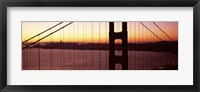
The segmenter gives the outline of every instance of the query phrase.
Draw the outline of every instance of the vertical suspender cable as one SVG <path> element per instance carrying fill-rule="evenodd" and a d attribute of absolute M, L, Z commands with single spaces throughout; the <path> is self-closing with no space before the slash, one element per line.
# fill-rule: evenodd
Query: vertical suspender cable
<path fill-rule="evenodd" d="M 69 52 L 69 65 L 67 60 L 67 63 L 69 67 L 69 70 L 71 70 L 71 36 L 69 35 L 73 35 L 71 33 L 71 26 L 69 26 L 69 30 L 68 28 L 69 34 L 68 33 L 69 38 L 68 40 L 69 40 L 65 45 L 65 46 L 69 45 L 67 52 L 68 50 Z M 64 54 L 65 54 L 65 53 L 64 52 Z"/>
<path fill-rule="evenodd" d="M 147 23 L 144 22 L 146 26 L 148 27 L 149 25 L 149 29 L 152 30 L 151 27 L 151 22 L 149 21 L 150 22 L 145 22 Z M 145 63 L 149 64 L 149 61 L 145 61 Z M 152 59 L 153 58 L 148 59 L 151 61 Z M 150 64 L 153 64 L 153 62 L 150 62 Z"/>
<path fill-rule="evenodd" d="M 151 31 L 152 30 L 151 26 L 151 22 L 149 21 L 145 23 L 144 21 L 144 26 L 145 24 L 147 28 L 148 27 Z M 155 62 L 150 62 L 153 64 Z M 148 59 L 151 60 L 152 60 L 152 58 Z M 149 64 L 148 60 L 147 63 L 148 64 Z M 146 61 L 145 62 L 146 64 Z"/>
<path fill-rule="evenodd" d="M 85 22 L 85 33 L 84 31 L 85 35 L 86 40 L 85 38 L 86 45 L 85 43 L 85 48 L 87 48 L 87 44 L 88 43 L 87 40 L 87 32 L 88 34 L 87 27 L 87 22 Z M 86 56 L 85 60 L 86 58 L 85 62 L 85 66 L 87 70 L 87 49 L 86 50 L 85 55 L 86 53 L 85 57 Z"/>
<path fill-rule="evenodd" d="M 60 57 L 59 55 L 60 59 L 60 71 L 62 68 L 62 62 L 61 58 L 62 60 L 61 49 L 61 43 L 62 45 L 61 41 L 62 43 L 61 38 L 61 30 L 60 32 L 60 42 L 57 43 L 59 43 L 59 47 L 60 55 L 59 53 Z M 61 29 L 61 26 L 60 27 Z"/>
<path fill-rule="evenodd" d="M 156 57 L 156 62 L 154 67 L 159 67 L 159 58 L 157 58 L 161 55 L 159 54 L 157 54 Z M 159 34 L 157 27 L 156 29 L 156 33 Z M 157 44 L 159 41 L 160 40 L 157 40 Z"/>
<path fill-rule="evenodd" d="M 156 53 L 156 60 L 153 62 L 158 62 L 158 65 L 156 65 L 157 66 L 159 67 L 160 66 L 159 57 L 158 59 L 159 55 L 160 54 Z M 158 34 L 159 33 L 157 27 L 156 30 L 156 34 Z M 160 41 L 156 40 L 156 43 Z M 155 67 L 155 66 L 154 64 L 153 67 L 154 69 Z M 157 44 L 156 47 L 157 49 Z M 154 36 L 154 38 L 155 38 L 155 37 Z"/>
<path fill-rule="evenodd" d="M 155 68 L 159 66 L 158 60 L 159 61 L 158 59 L 159 55 L 157 54 L 154 55 L 156 56 L 154 62 L 154 67 L 152 68 Z M 158 34 L 158 29 L 156 27 L 156 32 L 154 33 Z M 157 40 L 156 43 L 158 42 Z M 155 38 L 155 37 L 154 36 L 154 38 Z"/>
<path fill-rule="evenodd" d="M 142 59 L 143 55 L 143 53 L 144 52 L 140 51 L 140 55 L 141 59 L 140 58 L 141 62 L 140 60 L 141 68 L 142 71 L 144 68 L 144 63 Z M 140 30 L 141 34 L 140 32 L 141 39 L 139 40 L 141 40 L 140 44 L 143 44 L 143 27 L 141 27 L 141 32 Z"/>
<path fill-rule="evenodd" d="M 129 22 L 129 33 L 128 31 L 129 37 L 129 42 L 131 42 L 130 39 L 131 36 L 129 35 L 133 35 L 132 32 L 132 22 Z M 129 64 L 127 65 L 129 65 L 128 68 L 128 69 L 132 69 L 133 66 L 132 63 L 133 62 L 135 61 L 129 60 L 129 61 Z M 132 55 L 132 51 L 130 49 L 130 43 L 128 47 L 129 47 L 129 52 L 128 50 L 129 54 L 129 56 L 130 54 L 129 59 L 130 59 L 130 56 L 133 56 Z M 129 68 L 129 66 L 130 66 L 130 67 Z"/>
<path fill-rule="evenodd" d="M 50 43 L 49 41 L 50 47 L 50 69 L 52 70 L 53 69 L 52 64 L 53 64 L 52 59 L 53 61 L 52 57 L 53 59 L 52 52 L 52 42 L 53 44 L 52 38 L 52 34 L 50 37 Z M 51 33 L 51 29 L 49 32 Z"/>
<path fill-rule="evenodd" d="M 135 39 L 134 43 L 134 47 L 137 42 L 137 34 L 138 24 L 137 26 L 138 22 L 135 22 L 134 35 L 134 41 Z M 135 61 L 134 65 L 135 63 L 135 70 L 137 70 L 137 65 L 138 67 L 137 63 L 138 59 L 137 61 L 137 50 L 138 49 L 134 48 L 134 53 Z"/>
<path fill-rule="evenodd" d="M 156 66 L 158 66 L 158 61 L 156 61 L 156 56 L 155 58 L 156 54 L 155 53 L 153 54 L 154 58 L 153 61 L 156 62 Z M 157 31 L 157 27 L 156 29 L 154 25 L 155 34 Z M 155 37 L 153 39 L 155 44 Z M 156 48 L 155 46 L 154 48 Z"/>
<path fill-rule="evenodd" d="M 82 52 L 83 58 L 83 64 L 82 62 L 83 66 L 83 69 L 85 69 L 84 66 L 84 58 L 85 60 L 84 55 L 84 50 L 85 52 L 84 48 L 85 50 L 84 45 L 85 45 L 84 40 L 84 30 L 85 32 L 84 27 L 84 22 L 82 22 L 82 33 L 83 31 L 82 36 L 83 36 L 82 39 L 83 39 L 82 44 L 82 50 L 83 54 Z"/>
<path fill-rule="evenodd" d="M 65 28 L 63 28 L 63 39 L 62 43 L 63 41 L 62 45 L 62 49 L 63 47 L 62 52 L 63 57 L 62 58 L 63 62 L 62 60 L 63 64 L 63 71 L 65 68 L 65 61 L 64 63 L 65 59 L 64 61 L 65 53 L 65 48 L 66 50 L 65 45 L 65 38 L 64 40 L 65 34 L 64 36 L 65 32 L 64 34 Z M 69 31 L 68 30 L 68 32 L 69 32 Z"/>
<path fill-rule="evenodd" d="M 160 61 L 160 57 L 162 57 L 162 53 L 161 52 L 159 56 L 159 53 L 157 59 L 158 57 L 158 61 Z M 162 63 L 160 62 L 159 68 L 160 67 Z M 158 32 L 158 35 L 160 35 L 160 32 Z M 161 38 L 161 37 L 160 36 L 160 38 Z M 159 42 L 159 41 L 158 40 L 158 42 Z M 155 66 L 154 65 L 154 67 L 155 67 Z"/>
<path fill-rule="evenodd" d="M 73 31 L 70 25 L 69 29 L 70 33 L 69 35 L 70 39 L 69 41 L 70 47 L 69 46 L 70 59 L 70 64 L 69 62 L 70 66 L 70 70 L 72 70 L 72 61 L 73 63 L 72 58 L 72 48 L 73 44 L 72 46 L 72 41 L 73 37 L 72 39 L 73 35 Z M 71 37 L 71 35 L 72 35 L 72 36 Z"/>
<path fill-rule="evenodd" d="M 24 67 L 23 67 L 25 71 L 26 69 L 26 49 L 24 49 Z M 26 43 L 23 44 L 26 46 Z"/>
<path fill-rule="evenodd" d="M 38 43 L 38 67 L 40 71 L 40 40 Z M 38 36 L 38 39 L 40 39 L 40 36 Z"/>
<path fill-rule="evenodd" d="M 29 55 L 28 57 L 29 53 L 29 49 L 27 47 L 27 55 L 25 56 L 27 56 L 26 69 L 29 69 Z"/>
<path fill-rule="evenodd" d="M 79 40 L 80 42 L 79 37 L 80 33 L 79 32 L 79 22 L 77 22 L 77 28 L 78 34 L 77 38 L 78 36 L 78 41 L 77 42 L 78 46 L 76 47 L 78 47 L 77 52 L 78 52 L 77 56 L 80 57 L 80 53 L 79 52 L 80 48 L 80 44 Z M 82 67 L 80 66 L 79 65 L 80 62 L 78 60 L 77 64 L 78 62 L 77 67 L 79 69 Z"/>
<path fill-rule="evenodd" d="M 133 65 L 134 61 L 131 61 L 131 56 L 132 56 L 132 49 L 130 48 L 131 47 L 131 39 L 130 38 L 132 34 L 132 37 L 135 37 L 133 36 L 134 35 L 132 31 L 132 29 L 134 30 L 133 28 L 134 28 L 134 26 L 132 26 L 133 23 L 132 22 L 129 22 L 129 26 L 128 26 L 128 62 L 129 64 L 128 64 L 129 66 L 128 66 L 128 69 L 133 69 L 134 65 Z M 132 40 L 133 41 L 133 40 Z M 133 43 L 133 42 L 132 43 Z"/>
<path fill-rule="evenodd" d="M 140 29 L 141 27 L 139 23 L 138 25 L 137 37 L 138 41 L 137 44 L 140 44 Z M 137 53 L 138 59 L 138 63 L 137 61 L 138 65 L 138 70 L 140 70 L 140 51 L 138 49 Z"/>
<path fill-rule="evenodd" d="M 162 63 L 160 60 L 160 56 L 158 57 L 159 65 L 158 64 L 159 68 Z M 163 56 L 162 52 L 161 54 L 160 52 L 161 56 L 162 58 Z M 161 34 L 160 31 L 158 35 L 162 35 Z M 161 37 L 162 37 L 163 36 L 161 36 Z M 164 41 L 164 40 L 163 39 L 163 41 Z"/>
<path fill-rule="evenodd" d="M 153 70 L 154 66 L 155 62 L 154 64 L 155 60 L 155 53 L 153 53 L 153 57 L 151 61 L 152 61 L 151 63 L 151 67 Z M 154 37 L 150 39 L 153 39 L 153 43 L 155 43 L 155 37 Z M 153 28 L 151 29 L 155 30 L 156 33 L 155 27 L 153 26 L 152 26 Z M 154 48 L 155 48 L 155 47 L 154 46 Z"/>
<path fill-rule="evenodd" d="M 158 55 L 154 53 L 155 57 L 153 68 L 155 68 L 159 66 L 158 61 Z M 157 27 L 155 30 L 157 31 L 155 32 L 157 35 L 158 32 Z M 157 42 L 156 40 L 155 42 Z M 155 27 L 154 26 L 154 28 L 155 28 Z M 155 40 L 155 37 L 154 38 Z"/>
<path fill-rule="evenodd" d="M 105 53 L 106 51 L 106 68 L 104 69 L 108 69 L 109 62 L 108 61 L 108 55 L 107 57 L 108 53 L 108 46 L 107 48 L 108 44 L 107 43 L 108 39 L 108 35 L 107 34 L 108 31 L 107 28 L 108 30 L 107 26 L 107 22 L 105 22 L 105 29 L 106 33 L 105 31 L 106 35 L 105 33 L 106 37 L 106 45 L 105 43 L 106 48 Z"/>
<path fill-rule="evenodd" d="M 136 27 L 135 30 L 136 28 L 135 33 L 135 43 L 133 44 L 137 44 L 137 34 L 138 28 L 139 26 L 137 21 L 136 23 Z M 136 58 L 135 63 L 135 69 L 137 70 L 138 65 L 137 61 L 138 61 L 137 53 L 137 49 L 135 49 L 135 60 Z"/>
<path fill-rule="evenodd" d="M 25 58 L 26 56 L 25 61 L 25 68 L 27 71 L 27 61 L 28 61 L 27 57 L 28 53 L 27 55 L 28 51 L 27 53 L 27 47 L 25 50 Z M 26 48 L 28 42 L 26 42 L 25 45 Z"/>
<path fill-rule="evenodd" d="M 136 27 L 137 29 L 136 23 L 138 22 L 133 22 L 134 24 L 134 35 L 133 33 L 134 39 L 134 45 L 136 42 Z M 136 65 L 137 67 L 136 62 L 137 58 L 136 60 L 137 56 L 136 58 L 136 51 L 137 50 L 133 49 L 134 53 L 133 57 L 134 55 L 134 68 L 136 71 Z M 131 55 L 131 57 L 132 57 L 132 56 Z"/>
<path fill-rule="evenodd" d="M 91 22 L 91 42 L 92 54 L 91 52 L 92 60 L 92 66 L 91 66 L 93 70 L 94 66 L 94 62 L 93 53 L 94 55 L 93 50 L 93 43 L 92 45 L 93 41 L 93 22 Z"/>
<path fill-rule="evenodd" d="M 25 51 L 26 60 L 25 61 L 25 68 L 27 71 L 28 67 L 27 69 L 28 56 L 28 52 L 26 47 Z M 24 45 L 27 46 L 27 44 L 28 42 Z"/>
<path fill-rule="evenodd" d="M 128 31 L 128 57 L 129 55 L 128 60 L 129 66 L 131 66 L 132 68 L 130 57 L 130 32 L 131 26 L 131 22 L 128 22 L 128 29 L 127 27 Z"/>
<path fill-rule="evenodd" d="M 100 29 L 101 25 L 99 21 L 99 68 L 101 71 L 101 53 L 100 49 L 101 51 L 101 47 L 100 36 L 101 36 L 100 33 L 101 27 Z"/>
<path fill-rule="evenodd" d="M 142 28 L 144 28 L 140 26 L 139 37 L 139 41 L 140 39 L 139 44 L 142 44 Z M 140 70 L 142 70 L 143 66 L 142 65 L 142 61 L 141 54 L 142 54 L 140 50 L 139 53 L 139 60 L 140 58 L 139 62 L 140 66 Z"/>
<path fill-rule="evenodd" d="M 26 56 L 26 51 L 25 53 L 26 49 L 25 49 L 21 51 L 23 51 L 23 59 L 22 64 L 23 62 L 22 69 L 25 70 L 25 66 Z M 22 45 L 23 47 L 23 44 Z"/>
<path fill-rule="evenodd" d="M 150 68 L 154 68 L 155 66 L 155 62 L 156 64 L 155 58 L 151 58 L 151 62 L 152 60 L 151 65 L 152 67 Z M 152 27 L 151 22 L 149 22 L 150 26 L 150 30 L 152 30 Z M 153 37 L 150 38 L 154 39 L 156 38 L 152 35 Z M 154 31 L 154 26 L 153 29 Z M 156 32 L 155 33 L 156 35 Z"/>
<path fill-rule="evenodd" d="M 54 67 L 54 48 L 53 50 L 54 46 L 53 34 L 52 37 L 52 49 L 51 47 L 52 53 L 52 70 Z"/>
<path fill-rule="evenodd" d="M 151 68 L 155 68 L 156 62 L 157 61 L 153 60 L 152 63 L 153 67 Z M 155 30 L 155 34 L 157 31 L 155 29 L 155 27 L 153 25 L 153 30 Z M 154 55 L 154 59 L 155 59 L 155 53 L 152 55 Z M 151 30 L 151 26 L 150 24 L 150 28 Z M 148 23 L 151 24 L 151 22 Z M 155 39 L 155 37 L 152 38 Z M 155 43 L 155 42 L 154 41 L 154 43 Z"/>
<path fill-rule="evenodd" d="M 143 26 L 142 29 L 142 43 L 143 45 L 146 41 L 145 40 L 145 34 L 144 30 L 145 30 Z M 149 64 L 147 63 L 143 60 L 142 61 L 143 70 L 145 70 L 147 66 L 146 64 Z M 141 52 L 143 58 L 144 57 L 146 56 L 144 52 Z"/>
<path fill-rule="evenodd" d="M 135 41 L 135 36 L 134 35 L 135 35 L 135 29 L 136 27 L 135 27 L 135 22 L 130 22 L 130 31 L 129 33 L 131 38 L 132 37 L 132 40 L 130 42 L 129 48 L 130 50 L 128 51 L 131 54 L 129 55 L 130 61 L 129 62 L 130 62 L 130 69 L 132 69 L 133 70 L 135 68 L 135 62 L 136 60 L 135 59 L 136 57 L 134 57 L 134 54 L 135 52 L 134 52 L 134 49 L 132 49 L 130 45 L 133 45 Z M 134 59 L 133 60 L 131 60 L 131 57 L 133 57 Z M 132 41 L 132 42 L 131 42 Z"/>
<path fill-rule="evenodd" d="M 144 68 L 142 57 L 143 57 L 143 53 L 144 52 L 140 51 L 140 58 L 141 56 L 140 62 L 141 66 L 141 70 L 145 69 Z M 143 27 L 141 27 L 140 36 L 140 38 L 141 36 L 140 41 L 141 39 L 140 44 L 143 44 Z"/>
<path fill-rule="evenodd" d="M 75 70 L 76 63 L 75 62 L 75 53 L 76 47 L 73 47 L 74 51 L 73 49 L 73 57 L 74 69 Z M 74 23 L 73 28 L 73 45 L 75 45 L 75 24 L 77 23 Z"/>
<path fill-rule="evenodd" d="M 141 60 L 141 51 L 139 51 L 138 55 L 139 53 L 139 58 L 140 70 L 142 69 Z M 139 36 L 139 44 L 141 44 L 141 35 L 142 27 L 140 25 Z"/>
<path fill-rule="evenodd" d="M 51 71 L 51 43 L 50 45 L 51 40 L 51 36 L 50 35 L 48 44 L 49 48 L 49 68 Z"/>
<path fill-rule="evenodd" d="M 142 44 L 146 43 L 145 36 L 145 34 L 144 30 L 145 30 L 143 26 L 142 28 Z M 143 70 L 145 70 L 147 66 L 148 62 L 147 64 L 143 59 L 142 62 Z M 146 56 L 144 52 L 142 52 L 142 57 L 145 57 Z"/>
<path fill-rule="evenodd" d="M 157 54 L 157 60 L 159 63 L 158 68 L 161 64 L 160 59 L 159 60 L 160 54 Z M 157 33 L 159 33 L 158 29 L 157 28 Z M 160 40 L 157 40 L 157 44 L 159 41 Z M 154 67 L 155 67 L 155 66 L 154 65 Z"/>

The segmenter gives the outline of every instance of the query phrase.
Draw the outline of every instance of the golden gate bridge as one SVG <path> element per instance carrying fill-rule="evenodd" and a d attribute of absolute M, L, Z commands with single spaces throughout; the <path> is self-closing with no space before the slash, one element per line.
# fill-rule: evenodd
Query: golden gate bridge
<path fill-rule="evenodd" d="M 156 57 L 167 55 L 167 52 L 164 52 L 164 54 L 153 54 L 151 62 L 144 64 L 146 63 L 141 63 L 142 59 L 146 55 L 141 52 L 128 52 L 130 49 L 132 45 L 129 46 L 129 40 L 128 36 L 131 36 L 131 34 L 139 34 L 137 35 L 145 37 L 148 34 L 142 34 L 139 32 L 137 33 L 137 31 L 145 31 L 143 30 L 145 29 L 149 31 L 147 32 L 153 36 L 155 40 L 164 42 L 165 40 L 160 35 L 160 34 L 164 34 L 171 42 L 175 42 L 175 40 L 170 37 L 156 22 L 151 22 L 148 24 L 141 22 L 136 23 L 136 22 L 121 22 L 121 32 L 115 32 L 115 22 L 97 22 L 97 24 L 99 24 L 94 26 L 93 22 L 90 23 L 91 27 L 84 26 L 89 24 L 86 22 L 78 22 L 80 23 L 72 22 L 60 22 L 55 25 L 33 36 L 22 42 L 23 58 L 23 64 L 22 66 L 23 70 L 29 70 L 31 65 L 35 65 L 36 67 L 32 70 L 43 70 L 42 67 L 43 67 L 48 64 L 41 64 L 44 60 L 41 60 L 42 56 L 43 56 L 41 50 L 41 43 L 40 41 L 45 39 L 49 36 L 53 40 L 52 36 L 56 33 L 61 31 L 62 30 L 67 28 L 66 32 L 67 31 L 70 31 L 74 34 L 70 34 L 67 36 L 73 36 L 72 42 L 73 46 L 67 46 L 65 42 L 61 42 L 65 40 L 64 39 L 65 35 L 64 30 L 62 34 L 60 32 L 60 37 L 63 33 L 63 38 L 60 38 L 59 46 L 59 50 L 57 54 L 54 54 L 54 48 L 53 48 L 50 43 L 50 47 L 48 48 L 49 52 L 49 56 L 48 58 L 49 62 L 44 63 L 48 63 L 49 68 L 44 70 L 55 70 L 53 69 L 63 70 L 113 70 L 118 69 L 116 65 L 121 66 L 122 71 L 123 70 L 137 70 L 148 69 L 144 67 L 151 65 L 150 66 L 154 69 L 164 65 L 161 61 L 163 61 L 161 59 Z M 91 42 L 94 42 L 94 37 L 96 32 L 100 32 L 98 34 L 98 43 L 92 43 L 89 45 L 88 44 L 86 40 L 88 39 L 82 39 L 86 41 L 81 43 L 75 44 L 75 36 L 77 36 L 78 40 L 80 34 L 76 35 L 74 31 L 83 31 L 83 34 L 82 34 L 83 38 L 88 36 L 88 34 L 84 34 L 89 28 L 91 32 L 90 37 L 91 35 Z M 37 49 L 38 49 L 36 53 L 38 59 L 34 61 L 36 63 L 32 64 L 30 63 L 30 59 L 31 55 L 28 54 L 31 48 L 35 47 L 38 46 Z M 106 42 L 105 43 L 101 43 L 101 36 L 102 30 L 104 30 L 106 37 Z M 76 55 L 81 53 L 82 60 L 82 64 L 78 63 L 76 63 L 75 57 L 80 55 L 78 55 Z M 173 58 L 169 58 L 170 64 L 173 62 L 173 64 L 178 62 L 177 60 Z M 119 39 L 122 41 L 119 45 L 114 42 Z M 99 48 L 95 50 L 97 54 L 98 52 L 98 56 L 93 53 L 94 49 L 90 49 L 92 48 Z M 70 49 L 71 47 L 71 50 L 66 53 L 63 49 L 65 48 Z M 155 31 L 160 31 L 159 33 L 152 30 L 152 26 L 153 27 L 158 29 Z M 93 51 L 92 54 L 88 54 L 86 50 L 90 50 Z M 33 39 L 37 37 L 37 40 L 33 42 L 28 42 Z M 120 50 L 121 55 L 116 55 L 116 51 L 120 52 L 118 51 Z M 51 30 L 59 26 L 60 26 L 59 28 L 53 31 Z M 121 48 L 119 49 L 116 48 L 116 45 L 121 46 Z M 55 58 L 59 58 L 59 66 L 58 64 L 58 60 L 54 60 Z M 87 60 L 91 59 L 92 57 L 92 60 L 88 64 Z M 45 33 L 48 34 L 42 37 L 40 36 Z M 94 64 L 98 62 L 93 62 L 97 59 L 99 64 Z M 105 50 L 106 52 L 101 53 L 101 50 Z M 67 62 L 69 64 L 70 61 L 70 66 L 65 64 Z M 69 57 L 66 61 L 65 56 Z M 97 27 L 98 25 L 98 29 L 94 29 L 94 27 Z M 132 30 L 138 30 L 133 32 L 133 31 L 130 31 Z M 138 60 L 134 58 L 139 57 Z M 55 68 L 55 66 L 59 67 L 60 68 Z M 132 24 L 133 23 L 134 26 L 131 26 Z M 141 38 L 143 37 L 139 38 L 137 39 L 143 39 Z M 63 26 L 59 25 L 64 24 Z M 130 29 L 129 34 L 128 31 Z M 92 46 L 93 44 L 93 47 L 88 47 Z M 77 52 L 74 50 L 78 50 Z M 107 42 L 108 39 L 109 42 Z M 107 59 L 102 59 L 105 58 Z"/>

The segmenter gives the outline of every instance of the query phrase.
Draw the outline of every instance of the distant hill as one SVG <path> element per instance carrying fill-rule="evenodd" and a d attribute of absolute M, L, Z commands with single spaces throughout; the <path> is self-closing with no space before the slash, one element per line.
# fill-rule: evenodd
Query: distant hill
<path fill-rule="evenodd" d="M 128 50 L 135 51 L 145 51 L 162 52 L 167 52 L 171 53 L 178 54 L 178 41 L 168 42 L 170 41 L 159 41 L 161 42 L 147 43 L 129 43 L 128 46 Z M 40 45 L 35 45 L 30 48 L 35 48 L 52 49 L 70 49 L 87 50 L 108 50 L 110 45 L 106 44 L 100 43 L 102 44 L 94 43 L 74 43 L 54 42 L 50 42 L 52 43 L 48 43 Z M 122 48 L 121 44 L 116 44 L 115 47 L 116 50 L 121 50 Z"/>
<path fill-rule="evenodd" d="M 162 42 L 150 43 L 136 44 L 130 44 L 128 45 L 129 47 L 128 46 L 129 50 L 145 51 L 149 51 L 162 52 L 168 52 L 177 54 L 178 52 L 178 41 L 170 42 L 164 41 L 160 41 Z"/>

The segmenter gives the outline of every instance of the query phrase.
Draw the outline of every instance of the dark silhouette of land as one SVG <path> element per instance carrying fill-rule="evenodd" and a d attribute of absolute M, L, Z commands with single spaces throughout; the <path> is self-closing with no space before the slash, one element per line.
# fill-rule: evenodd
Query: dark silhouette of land
<path fill-rule="evenodd" d="M 136 44 L 129 44 L 128 46 L 129 50 L 143 51 L 147 51 L 162 52 L 168 52 L 176 54 L 178 54 L 178 41 L 169 42 L 165 41 L 160 41 L 162 42 L 150 43 Z"/>
<path fill-rule="evenodd" d="M 47 42 L 49 43 L 45 43 L 38 45 L 40 44 L 37 44 L 29 48 L 35 48 L 52 49 L 69 49 L 74 50 L 72 49 L 79 50 L 109 50 L 109 44 L 103 43 L 77 43 L 61 42 Z M 131 51 L 145 51 L 162 52 L 167 52 L 171 53 L 178 54 L 178 41 L 168 42 L 170 41 L 159 41 L 161 42 L 149 43 L 128 43 L 128 50 Z M 115 44 L 115 49 L 117 50 L 121 50 L 121 44 Z"/>

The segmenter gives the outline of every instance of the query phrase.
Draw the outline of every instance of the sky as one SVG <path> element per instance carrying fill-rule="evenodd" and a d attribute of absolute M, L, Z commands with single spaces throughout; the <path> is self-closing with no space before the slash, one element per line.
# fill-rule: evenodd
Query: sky
<path fill-rule="evenodd" d="M 66 42 L 76 42 L 83 43 L 81 42 L 90 43 L 108 43 L 109 41 L 109 22 L 73 22 L 73 23 L 69 25 L 55 33 L 50 36 L 47 37 L 40 41 L 41 42 L 61 42 L 59 41 Z M 162 41 L 160 40 L 167 41 L 173 41 L 168 37 L 154 24 L 153 25 L 153 21 L 148 21 L 150 22 L 141 21 L 143 22 L 127 22 L 128 39 L 128 43 L 138 43 L 155 42 Z M 52 22 L 48 21 L 44 22 L 29 21 L 26 21 L 22 22 L 22 42 L 49 28 L 59 23 L 61 22 Z M 166 22 L 158 21 L 160 22 L 155 22 L 161 29 L 175 41 L 178 41 L 178 22 Z M 49 34 L 71 22 L 64 22 L 63 20 L 63 23 L 48 31 L 41 35 L 36 37 L 28 42 L 33 42 Z M 120 32 L 122 29 L 122 22 L 114 22 L 115 29 L 114 27 L 115 32 Z M 121 41 L 116 39 L 116 43 L 120 43 Z M 140 23 L 143 23 L 146 27 L 145 27 Z M 150 28 L 151 32 L 148 30 Z M 157 35 L 158 37 L 154 36 Z"/>

